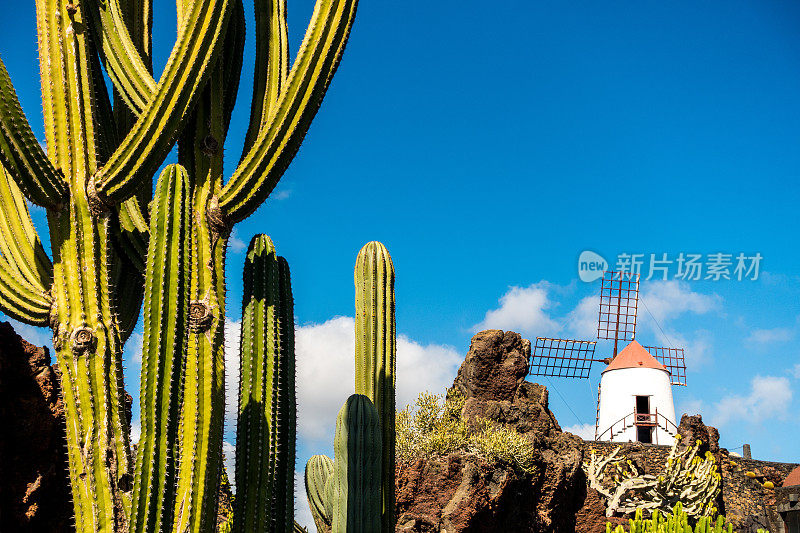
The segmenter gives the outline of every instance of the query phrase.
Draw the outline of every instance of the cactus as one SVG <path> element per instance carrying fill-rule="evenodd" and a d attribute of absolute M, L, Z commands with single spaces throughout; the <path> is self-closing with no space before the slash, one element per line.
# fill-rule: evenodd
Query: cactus
<path fill-rule="evenodd" d="M 381 451 L 382 439 L 378 411 L 368 397 L 358 394 L 350 396 L 341 409 L 337 418 L 334 445 L 335 454 L 332 525 L 334 533 L 381 533 Z"/>
<path fill-rule="evenodd" d="M 606 514 L 609 518 L 616 512 L 626 513 L 638 510 L 670 512 L 676 503 L 681 503 L 685 513 L 692 517 L 712 516 L 716 511 L 714 503 L 720 491 L 721 476 L 718 472 L 713 455 L 708 452 L 702 460 L 697 456 L 700 440 L 693 446 L 677 447 L 680 439 L 676 438 L 661 475 L 641 474 L 632 462 L 619 455 L 619 447 L 606 457 L 600 459 L 593 448 L 590 461 L 583 466 L 589 486 L 601 493 L 608 500 Z"/>
<path fill-rule="evenodd" d="M 344 404 L 337 420 L 334 462 L 324 456 L 313 456 L 306 465 L 306 492 L 318 532 L 347 533 L 381 531 L 388 533 L 395 530 L 394 508 L 395 434 L 396 338 L 394 292 L 394 270 L 391 258 L 384 245 L 378 242 L 369 242 L 358 253 L 354 272 L 356 312 L 355 329 L 355 393 Z M 377 469 L 370 463 L 376 455 L 378 462 Z M 377 492 L 373 491 L 372 482 L 377 483 Z"/>
<path fill-rule="evenodd" d="M 224 384 L 223 348 L 225 247 L 233 224 L 249 216 L 271 193 L 302 141 L 334 75 L 353 22 L 357 0 L 318 0 L 296 59 L 289 69 L 285 0 L 256 0 L 256 70 L 250 122 L 242 158 L 226 184 L 222 175 L 223 149 L 242 66 L 244 31 L 242 0 L 177 1 L 179 32 L 161 77 L 153 77 L 151 53 L 151 0 L 35 0 L 47 152 L 34 137 L 5 66 L 0 60 L 0 311 L 27 324 L 51 328 L 62 385 L 67 431 L 67 448 L 77 531 L 212 531 L 220 473 Z M 123 406 L 122 349 L 137 320 L 145 298 L 147 343 L 142 377 L 143 447 L 134 467 Z M 26 200 L 47 209 L 52 261 L 45 251 L 28 214 Z M 177 141 L 180 166 L 168 167 L 153 195 L 151 179 Z M 113 86 L 110 96 L 103 74 L 103 66 Z M 290 474 L 276 470 L 277 480 Z"/>
<path fill-rule="evenodd" d="M 264 531 L 288 531 L 292 528 L 294 504 L 293 495 L 296 419 L 294 376 L 294 324 L 291 288 L 287 262 L 277 256 L 271 240 L 263 235 L 256 235 L 250 243 L 244 270 L 244 295 L 241 338 L 241 365 L 237 430 L 236 474 L 240 489 L 236 499 L 233 532 Z"/>
<path fill-rule="evenodd" d="M 356 317 L 355 321 L 356 357 L 355 391 L 370 398 L 379 412 L 383 448 L 381 486 L 382 500 L 382 531 L 394 531 L 395 525 L 394 511 L 395 497 L 395 420 L 396 346 L 394 284 L 394 267 L 390 256 L 384 245 L 378 242 L 370 242 L 361 249 L 357 257 L 355 271 Z"/>
<path fill-rule="evenodd" d="M 334 465 L 333 461 L 329 457 L 322 455 L 314 455 L 308 460 L 305 470 L 305 480 L 306 492 L 310 508 L 317 530 L 322 531 L 330 530 L 332 526 L 332 516 L 329 508 L 326 508 L 326 500 L 332 501 L 332 496 L 326 497 L 326 488 L 332 491 L 333 484 L 328 482 L 333 479 Z"/>
<path fill-rule="evenodd" d="M 690 517 L 684 509 L 681 502 L 677 502 L 666 514 L 657 509 L 652 512 L 651 518 L 644 519 L 642 509 L 636 509 L 633 519 L 629 519 L 628 533 L 659 533 L 664 532 L 687 533 L 733 533 L 733 528 L 731 524 L 726 522 L 724 517 L 720 515 L 715 518 L 711 516 L 705 516 L 698 518 L 694 526 L 690 525 Z M 606 523 L 606 533 L 627 533 L 622 524 L 612 529 L 612 524 Z M 769 533 L 759 528 L 756 533 Z"/>

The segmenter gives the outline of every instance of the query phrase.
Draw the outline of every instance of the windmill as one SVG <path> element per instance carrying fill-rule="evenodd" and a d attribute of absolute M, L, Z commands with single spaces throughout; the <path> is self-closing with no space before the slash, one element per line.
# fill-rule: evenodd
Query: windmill
<path fill-rule="evenodd" d="M 588 379 L 594 362 L 608 365 L 603 371 L 598 389 L 595 431 L 595 440 L 654 442 L 665 442 L 677 432 L 671 386 L 686 386 L 686 370 L 683 348 L 642 346 L 635 340 L 639 299 L 639 273 L 605 271 L 601 279 L 597 339 L 614 341 L 611 357 L 595 358 L 597 341 L 537 337 L 533 347 L 529 369 L 529 375 L 582 379 Z M 629 343 L 619 352 L 620 343 Z"/>

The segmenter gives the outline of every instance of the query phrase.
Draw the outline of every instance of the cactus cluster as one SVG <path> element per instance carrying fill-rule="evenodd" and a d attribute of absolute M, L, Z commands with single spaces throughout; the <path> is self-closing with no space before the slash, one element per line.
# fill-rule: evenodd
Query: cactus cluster
<path fill-rule="evenodd" d="M 225 250 L 232 225 L 250 215 L 268 197 L 296 153 L 336 71 L 354 19 L 357 0 L 318 0 L 295 61 L 290 66 L 285 0 L 255 0 L 256 60 L 250 121 L 240 161 L 227 181 L 223 180 L 224 145 L 238 88 L 244 49 L 244 8 L 241 0 L 177 0 L 178 36 L 163 72 L 157 80 L 152 69 L 152 0 L 35 0 L 46 149 L 34 137 L 5 66 L 0 60 L 0 311 L 27 324 L 51 328 L 62 384 L 70 477 L 77 532 L 179 531 L 209 532 L 215 529 L 217 490 L 220 478 L 224 401 Z M 290 310 L 284 308 L 275 315 L 253 309 L 256 319 L 270 323 L 244 333 L 266 336 L 245 347 L 243 367 L 260 367 L 243 385 L 245 438 L 241 459 L 249 475 L 259 476 L 258 494 L 237 504 L 246 531 L 252 519 L 279 529 L 289 526 L 291 457 L 294 436 L 293 419 Z M 141 388 L 142 434 L 136 457 L 132 455 L 124 404 L 121 351 L 145 306 Z M 277 282 L 271 267 L 255 265 L 273 252 L 260 236 L 249 259 L 281 294 L 275 305 L 289 305 L 288 269 L 278 260 Z M 26 200 L 46 209 L 52 254 L 47 254 L 31 220 Z M 177 143 L 179 164 L 166 166 L 153 190 L 153 176 Z M 270 455 L 255 450 L 269 441 Z M 263 517 L 265 501 L 270 501 L 269 519 Z M 109 92 L 103 72 L 113 82 Z"/>
<path fill-rule="evenodd" d="M 318 532 L 349 533 L 392 533 L 396 527 L 394 517 L 396 340 L 394 294 L 394 270 L 390 254 L 380 242 L 370 242 L 359 251 L 355 269 L 356 307 L 355 335 L 356 343 L 355 364 L 356 370 L 355 393 L 348 398 L 337 416 L 334 445 L 335 460 L 321 455 L 310 457 L 305 470 L 306 493 Z"/>
<path fill-rule="evenodd" d="M 609 517 L 617 513 L 630 513 L 638 509 L 650 512 L 657 510 L 668 514 L 677 503 L 681 503 L 683 511 L 691 517 L 711 516 L 717 512 L 714 503 L 720 491 L 721 476 L 717 471 L 714 456 L 708 452 L 703 459 L 697 456 L 700 440 L 691 445 L 679 448 L 679 435 L 673 445 L 661 475 L 640 474 L 634 463 L 619 454 L 619 447 L 606 457 L 599 457 L 593 448 L 590 461 L 583 465 L 589 486 L 601 493 L 608 500 L 606 513 Z"/>
<path fill-rule="evenodd" d="M 630 519 L 627 532 L 623 526 L 619 525 L 614 529 L 610 523 L 606 523 L 606 533 L 734 533 L 731 523 L 726 524 L 725 518 L 721 515 L 714 518 L 710 516 L 699 517 L 693 527 L 690 523 L 691 518 L 683 508 L 679 501 L 667 514 L 655 509 L 649 519 L 644 519 L 642 509 L 637 509 L 634 518 Z M 759 528 L 756 533 L 769 533 Z"/>

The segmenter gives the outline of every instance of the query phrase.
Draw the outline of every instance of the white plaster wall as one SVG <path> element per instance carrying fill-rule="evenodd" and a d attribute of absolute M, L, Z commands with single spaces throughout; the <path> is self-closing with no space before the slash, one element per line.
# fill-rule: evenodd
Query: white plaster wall
<path fill-rule="evenodd" d="M 675 424 L 675 413 L 669 373 L 663 370 L 650 368 L 625 368 L 605 371 L 601 377 L 600 398 L 600 407 L 598 421 L 598 435 L 602 434 L 610 425 L 615 424 L 615 434 L 618 420 L 635 410 L 635 396 L 650 396 L 650 412 L 655 413 L 657 408 L 658 413 Z M 658 426 L 653 432 L 653 443 L 671 444 L 674 436 Z M 636 427 L 632 426 L 623 432 L 613 437 L 613 441 L 629 442 L 637 440 Z M 602 440 L 611 440 L 610 434 L 602 436 Z"/>

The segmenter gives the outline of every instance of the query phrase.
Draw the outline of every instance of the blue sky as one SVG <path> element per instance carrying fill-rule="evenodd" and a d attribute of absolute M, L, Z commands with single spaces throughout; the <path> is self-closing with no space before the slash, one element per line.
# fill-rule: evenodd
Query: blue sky
<path fill-rule="evenodd" d="M 643 300 L 657 321 L 642 313 L 638 338 L 643 343 L 686 347 L 689 387 L 674 390 L 677 411 L 696 411 L 720 427 L 723 445 L 735 449 L 748 442 L 757 458 L 800 462 L 795 443 L 800 440 L 800 278 L 797 240 L 800 163 L 800 32 L 800 6 L 793 2 L 498 2 L 494 4 L 446 1 L 432 3 L 362 2 L 344 60 L 306 141 L 271 200 L 237 228 L 228 261 L 230 330 L 240 317 L 242 247 L 256 231 L 268 233 L 292 266 L 298 333 L 300 436 L 298 470 L 312 452 L 329 452 L 333 417 L 349 391 L 353 305 L 352 269 L 357 251 L 367 241 L 380 240 L 388 246 L 396 266 L 401 400 L 410 398 L 423 387 L 441 390 L 449 384 L 474 332 L 485 326 L 516 330 L 526 335 L 574 335 L 591 340 L 592 300 L 598 286 L 577 280 L 577 255 L 589 248 L 613 262 L 619 253 L 762 254 L 759 280 L 642 282 Z M 16 5 L 0 37 L 0 51 L 37 135 L 43 140 L 33 4 Z M 594 399 L 600 367 L 589 381 L 543 380 L 551 389 L 551 406 L 562 425 L 577 430 L 594 421 Z M 175 36 L 173 2 L 155 2 L 157 66 L 164 63 Z M 246 72 L 227 149 L 235 163 L 247 123 L 251 76 Z M 298 44 L 314 3 L 289 1 L 292 49 Z M 131 390 L 139 386 L 133 345 L 127 351 Z M 252 68 L 252 32 L 249 36 L 245 70 Z"/>

